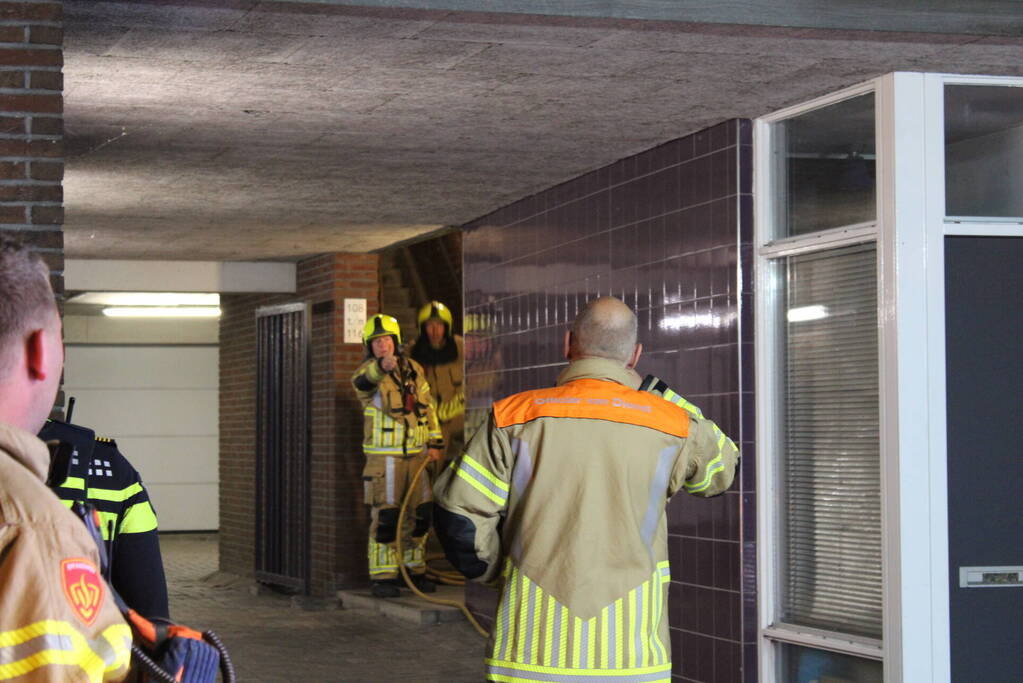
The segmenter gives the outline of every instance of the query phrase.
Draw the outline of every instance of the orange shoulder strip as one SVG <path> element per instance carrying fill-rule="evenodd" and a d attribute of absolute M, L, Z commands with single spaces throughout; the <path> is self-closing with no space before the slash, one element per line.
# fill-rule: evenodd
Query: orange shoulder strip
<path fill-rule="evenodd" d="M 594 379 L 579 379 L 560 386 L 519 393 L 494 403 L 496 425 L 501 428 L 545 417 L 595 419 L 646 427 L 679 437 L 688 437 L 689 417 L 685 410 L 650 393 L 634 390 L 614 382 Z"/>

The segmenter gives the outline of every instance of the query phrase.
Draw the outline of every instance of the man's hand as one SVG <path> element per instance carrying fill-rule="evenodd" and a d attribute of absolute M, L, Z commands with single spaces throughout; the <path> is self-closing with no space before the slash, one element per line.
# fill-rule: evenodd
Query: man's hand
<path fill-rule="evenodd" d="M 442 460 L 444 451 L 442 450 L 444 449 L 432 448 L 427 449 L 428 460 L 431 462 L 439 462 Z"/>
<path fill-rule="evenodd" d="M 378 359 L 378 362 L 382 370 L 386 372 L 392 372 L 397 366 L 397 358 L 393 355 L 387 355 Z"/>

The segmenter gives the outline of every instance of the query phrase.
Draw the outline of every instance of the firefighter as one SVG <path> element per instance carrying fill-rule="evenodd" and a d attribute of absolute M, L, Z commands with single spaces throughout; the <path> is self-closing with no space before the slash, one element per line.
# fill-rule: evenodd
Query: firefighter
<path fill-rule="evenodd" d="M 451 562 L 468 577 L 483 582 L 504 579 L 486 661 L 487 681 L 670 681 L 671 649 L 666 613 L 669 575 L 665 507 L 670 496 L 680 489 L 701 497 L 719 494 L 731 486 L 738 450 L 713 422 L 679 406 L 655 378 L 649 384 L 658 391 L 638 391 L 639 377 L 632 370 L 640 356 L 635 315 L 621 301 L 606 296 L 588 304 L 565 336 L 564 351 L 570 362 L 553 388 L 522 392 L 494 403 L 485 426 L 474 434 L 464 453 L 441 475 L 435 487 L 435 527 Z"/>
<path fill-rule="evenodd" d="M 119 682 L 128 674 L 132 637 L 101 575 L 99 551 L 87 528 L 45 486 L 52 458 L 45 444 L 36 437 L 54 403 L 63 364 L 60 318 L 49 281 L 49 271 L 43 261 L 9 238 L 0 236 L 0 591 L 0 680 Z"/>
<path fill-rule="evenodd" d="M 351 382 L 364 409 L 364 452 L 367 460 L 363 474 L 365 503 L 372 506 L 368 545 L 369 571 L 374 596 L 386 598 L 399 596 L 399 562 L 404 562 L 419 589 L 428 592 L 435 590 L 435 585 L 423 576 L 426 569 L 424 553 L 425 536 L 431 525 L 432 511 L 432 495 L 426 478 L 422 478 L 410 498 L 402 535 L 403 549 L 396 548 L 397 526 L 400 506 L 415 473 L 424 459 L 441 460 L 444 444 L 423 368 L 416 362 L 400 355 L 401 335 L 397 320 L 390 316 L 379 314 L 372 317 L 364 327 L 363 338 L 368 359 L 355 371 Z"/>
<path fill-rule="evenodd" d="M 409 355 L 424 368 L 445 443 L 445 456 L 449 459 L 459 455 L 465 442 L 463 437 L 465 405 L 464 374 L 464 351 L 462 336 L 453 334 L 453 319 L 450 309 L 439 301 L 431 301 L 418 311 L 419 335 Z M 435 475 L 443 467 L 443 461 L 435 464 Z"/>
<path fill-rule="evenodd" d="M 49 419 L 38 436 L 43 440 L 67 443 L 73 447 L 72 469 L 67 477 L 52 483 L 53 490 L 68 508 L 76 500 L 85 501 L 97 509 L 101 519 L 100 528 L 109 558 L 109 581 L 129 606 L 145 617 L 169 619 L 168 592 L 158 537 L 157 518 L 140 475 L 119 449 L 114 439 L 94 436 L 93 430 Z"/>

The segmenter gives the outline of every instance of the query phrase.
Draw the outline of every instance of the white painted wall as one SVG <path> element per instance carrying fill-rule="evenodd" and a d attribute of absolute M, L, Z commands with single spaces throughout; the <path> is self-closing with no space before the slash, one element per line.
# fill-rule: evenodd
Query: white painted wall
<path fill-rule="evenodd" d="M 177 330 L 168 329 L 167 321 L 83 319 L 66 318 L 65 396 L 76 398 L 73 422 L 95 429 L 97 435 L 113 437 L 124 454 L 140 472 L 155 506 L 162 531 L 218 529 L 218 348 L 216 344 L 216 324 L 194 327 L 177 320 Z M 113 345 L 115 339 L 126 341 L 132 345 Z M 182 336 L 193 343 L 179 346 Z"/>

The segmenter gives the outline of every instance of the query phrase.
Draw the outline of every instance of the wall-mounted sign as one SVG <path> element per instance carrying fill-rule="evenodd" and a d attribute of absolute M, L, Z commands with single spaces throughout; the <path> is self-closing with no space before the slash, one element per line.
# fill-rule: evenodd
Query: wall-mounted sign
<path fill-rule="evenodd" d="M 362 332 L 366 323 L 367 315 L 367 299 L 344 299 L 344 343 L 362 343 Z"/>

